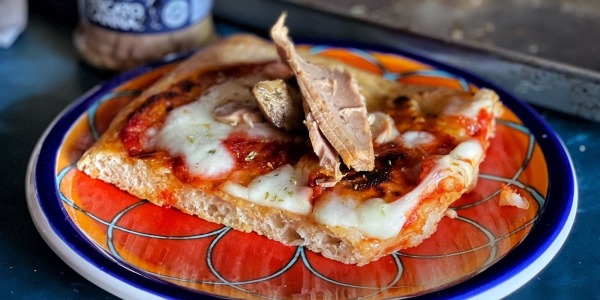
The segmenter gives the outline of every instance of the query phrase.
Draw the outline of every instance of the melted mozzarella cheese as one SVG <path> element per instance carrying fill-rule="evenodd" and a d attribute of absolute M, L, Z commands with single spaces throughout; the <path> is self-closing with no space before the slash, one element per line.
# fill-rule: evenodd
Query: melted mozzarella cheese
<path fill-rule="evenodd" d="M 287 139 L 290 137 L 283 134 L 283 132 L 276 129 L 268 123 L 263 122 L 261 123 L 255 123 L 251 125 L 244 123 L 240 124 L 235 127 L 234 132 L 244 132 L 248 137 L 253 138 L 259 138 L 274 139 L 282 141 Z"/>
<path fill-rule="evenodd" d="M 368 120 L 370 127 L 371 132 L 374 142 L 378 144 L 382 144 L 390 142 L 396 139 L 400 134 L 396 127 L 393 119 L 387 114 L 380 112 L 374 112 L 368 114 Z"/>
<path fill-rule="evenodd" d="M 483 90 L 475 94 L 471 100 L 472 101 L 467 101 L 459 97 L 453 97 L 447 104 L 444 108 L 441 114 L 444 115 L 457 115 L 464 116 L 470 118 L 476 118 L 482 109 L 491 112 L 493 108 L 494 104 L 494 100 L 491 96 L 487 91 Z"/>
<path fill-rule="evenodd" d="M 415 148 L 435 142 L 436 139 L 434 135 L 428 132 L 422 131 L 407 131 L 400 136 L 404 146 L 408 148 Z"/>
<path fill-rule="evenodd" d="M 361 201 L 350 198 L 343 198 L 333 193 L 322 198 L 313 209 L 311 202 L 312 189 L 306 186 L 308 174 L 305 170 L 286 165 L 254 179 L 246 186 L 228 181 L 221 186 L 222 191 L 232 196 L 244 199 L 256 204 L 276 208 L 303 215 L 312 215 L 317 222 L 328 225 L 352 227 L 369 237 L 383 239 L 392 238 L 399 233 L 407 219 L 424 195 L 431 193 L 436 189 L 439 181 L 449 176 L 457 176 L 458 182 L 465 182 L 467 187 L 474 182 L 477 174 L 477 166 L 483 155 L 481 144 L 476 140 L 468 140 L 459 144 L 453 151 L 439 159 L 435 167 L 425 177 L 416 188 L 389 204 L 379 197 Z M 152 145 L 167 151 L 173 156 L 183 156 L 190 174 L 204 178 L 221 178 L 231 172 L 235 165 L 235 159 L 222 142 L 230 133 L 242 131 L 252 137 L 286 138 L 280 132 L 265 124 L 258 123 L 251 126 L 243 123 L 234 126 L 216 121 L 212 114 L 216 107 L 226 101 L 246 99 L 252 97 L 249 87 L 261 79 L 257 77 L 229 81 L 212 87 L 203 94 L 199 100 L 175 109 L 169 113 L 162 128 L 157 132 L 151 134 Z M 488 109 L 487 101 L 481 101 L 467 105 L 451 105 L 445 110 L 446 114 L 476 115 L 480 109 Z M 409 146 L 414 147 L 435 141 L 435 137 L 425 132 L 407 132 L 400 137 Z M 391 134 L 386 135 L 386 140 L 397 138 L 397 133 L 392 126 Z"/>
<path fill-rule="evenodd" d="M 166 150 L 172 156 L 182 156 L 191 175 L 203 178 L 221 178 L 227 175 L 233 168 L 235 164 L 235 160 L 233 156 L 221 142 L 232 132 L 241 130 L 246 132 L 250 135 L 268 135 L 263 128 L 259 133 L 252 133 L 253 127 L 242 125 L 234 127 L 229 124 L 216 121 L 213 116 L 214 108 L 227 101 L 245 101 L 252 98 L 249 87 L 260 80 L 260 77 L 247 77 L 241 79 L 228 81 L 210 88 L 202 94 L 199 100 L 172 110 L 168 115 L 163 126 L 152 138 L 152 143 L 155 147 Z"/>
<path fill-rule="evenodd" d="M 234 158 L 222 144 L 221 139 L 227 136 L 231 130 L 231 126 L 214 121 L 209 108 L 210 104 L 204 101 L 197 101 L 190 104 L 174 109 L 168 116 L 162 128 L 154 138 L 156 146 L 166 150 L 173 156 L 182 156 L 185 158 L 186 166 L 190 174 L 206 178 L 218 177 L 230 171 L 234 165 Z"/>
<path fill-rule="evenodd" d="M 507 185 L 503 186 L 500 194 L 499 205 L 502 206 L 512 206 L 523 209 L 529 209 L 529 202 L 522 196 L 513 188 Z"/>
<path fill-rule="evenodd" d="M 286 164 L 262 176 L 258 176 L 251 181 L 247 187 L 228 181 L 222 186 L 222 191 L 235 197 L 245 199 L 256 204 L 285 210 L 302 215 L 307 215 L 311 212 L 312 208 L 310 201 L 312 194 L 312 189 L 306 186 L 308 176 L 301 170 L 296 170 L 291 165 Z"/>
<path fill-rule="evenodd" d="M 236 80 L 228 81 L 210 88 L 201 96 L 199 100 L 177 108 L 169 113 L 162 128 L 157 132 L 152 132 L 150 136 L 154 147 L 165 150 L 172 156 L 182 156 L 191 175 L 206 179 L 216 179 L 223 178 L 229 174 L 235 166 L 235 159 L 228 149 L 223 145 L 223 141 L 232 133 L 242 133 L 251 138 L 259 137 L 283 140 L 289 138 L 268 124 L 262 123 L 249 124 L 239 123 L 234 126 L 215 120 L 213 113 L 216 107 L 228 101 L 245 101 L 253 99 L 249 88 L 263 78 L 257 77 L 247 77 Z M 313 189 L 306 187 L 308 175 L 302 169 L 296 170 L 290 165 L 285 165 L 267 174 L 257 177 L 246 187 L 230 182 L 223 184 L 223 191 L 234 196 L 245 199 L 254 203 L 277 208 L 305 215 L 309 214 L 313 208 L 310 199 Z"/>
<path fill-rule="evenodd" d="M 337 195 L 333 194 L 317 202 L 313 211 L 313 215 L 317 222 L 332 226 L 338 226 L 353 227 L 366 236 L 373 238 L 386 239 L 397 236 L 407 219 L 424 195 L 435 192 L 440 181 L 451 176 L 455 176 L 458 182 L 465 182 L 465 188 L 470 185 L 476 177 L 478 163 L 483 157 L 483 149 L 479 141 L 472 139 L 461 143 L 447 155 L 440 158 L 436 165 L 414 189 L 400 198 L 390 203 L 386 203 L 383 199 L 374 198 L 361 202 L 351 198 L 342 198 Z"/>

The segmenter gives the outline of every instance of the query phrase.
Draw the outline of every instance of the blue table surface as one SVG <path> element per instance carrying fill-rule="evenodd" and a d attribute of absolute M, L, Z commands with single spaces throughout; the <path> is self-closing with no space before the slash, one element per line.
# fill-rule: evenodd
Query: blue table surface
<path fill-rule="evenodd" d="M 37 140 L 56 115 L 72 101 L 96 85 L 109 79 L 114 75 L 100 72 L 79 62 L 71 41 L 73 27 L 38 15 L 32 14 L 27 29 L 12 47 L 0 51 L 0 173 L 2 177 L 0 220 L 0 296 L 12 299 L 111 299 L 115 297 L 85 279 L 65 264 L 46 244 L 35 228 L 29 214 L 26 202 L 24 185 L 27 163 Z M 545 109 L 535 108 L 563 140 L 573 160 L 577 173 L 579 188 L 579 205 L 574 226 L 566 243 L 550 264 L 529 282 L 508 297 L 508 299 L 600 299 L 600 184 L 598 173 L 600 169 L 600 124 Z"/>

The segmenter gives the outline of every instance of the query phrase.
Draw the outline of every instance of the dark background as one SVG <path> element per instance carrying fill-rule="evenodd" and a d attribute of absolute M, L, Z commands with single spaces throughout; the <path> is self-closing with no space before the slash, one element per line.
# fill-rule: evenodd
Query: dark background
<path fill-rule="evenodd" d="M 2 177 L 0 220 L 0 295 L 12 299 L 110 299 L 115 298 L 89 282 L 64 264 L 48 247 L 35 229 L 26 205 L 24 184 L 27 162 L 37 140 L 55 116 L 68 104 L 94 86 L 111 78 L 114 74 L 97 71 L 80 62 L 71 43 L 71 34 L 77 22 L 77 14 L 74 1 L 38 1 L 30 1 L 30 18 L 28 28 L 10 49 L 0 50 L 0 173 Z M 382 25 L 427 38 L 427 43 L 417 45 L 410 50 L 430 54 L 437 59 L 445 59 L 450 65 L 476 56 L 464 55 L 476 50 L 477 58 L 505 60 L 509 51 L 525 56 L 525 63 L 537 66 L 540 58 L 560 65 L 559 71 L 583 70 L 593 77 L 600 68 L 599 2 L 594 0 L 564 1 L 520 0 L 498 1 L 474 0 L 370 1 L 291 1 L 279 1 L 309 7 L 338 16 L 371 24 Z M 550 264 L 522 288 L 507 298 L 512 299 L 600 299 L 600 225 L 600 190 L 598 178 L 600 153 L 600 124 L 534 104 L 534 107 L 561 137 L 572 157 L 578 177 L 580 202 L 574 227 L 565 245 Z M 232 11 L 237 2 L 216 0 L 215 15 L 218 24 L 241 26 L 260 32 L 263 28 L 260 23 L 246 24 L 244 11 Z M 499 71 L 487 66 L 474 66 L 472 71 L 493 82 L 500 81 L 510 87 L 516 86 Z M 417 48 L 430 42 L 450 52 L 436 52 L 430 48 Z M 600 99 L 600 94 L 589 84 L 591 98 Z M 291 29 L 302 33 L 301 24 Z M 540 96 L 533 91 L 527 96 L 535 98 Z M 398 48 L 406 46 L 399 43 Z"/>

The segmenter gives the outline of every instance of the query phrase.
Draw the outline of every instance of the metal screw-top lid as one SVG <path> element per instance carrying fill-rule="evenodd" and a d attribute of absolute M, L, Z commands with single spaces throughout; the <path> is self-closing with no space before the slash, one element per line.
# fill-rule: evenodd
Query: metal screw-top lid
<path fill-rule="evenodd" d="M 117 70 L 125 70 L 160 58 L 171 53 L 190 50 L 206 45 L 214 40 L 215 34 L 211 16 L 213 0 L 79 0 L 78 4 L 81 21 L 74 35 L 74 42 L 77 49 L 84 60 L 92 65 L 102 69 Z"/>

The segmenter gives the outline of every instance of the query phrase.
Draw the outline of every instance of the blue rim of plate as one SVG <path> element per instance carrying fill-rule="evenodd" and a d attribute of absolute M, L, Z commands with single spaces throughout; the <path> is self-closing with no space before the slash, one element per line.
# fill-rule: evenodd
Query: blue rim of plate
<path fill-rule="evenodd" d="M 502 259 L 481 273 L 463 282 L 435 292 L 416 297 L 418 299 L 431 299 L 435 298 L 460 299 L 487 296 L 502 297 L 514 291 L 535 276 L 556 254 L 564 242 L 573 223 L 578 199 L 575 171 L 570 157 L 561 140 L 545 121 L 529 106 L 501 88 L 489 82 L 467 72 L 412 53 L 381 47 L 356 43 L 338 42 L 334 44 L 328 43 L 310 42 L 307 44 L 346 48 L 353 48 L 400 55 L 450 73 L 464 79 L 478 87 L 487 87 L 496 91 L 505 105 L 516 114 L 530 131 L 541 149 L 548 164 L 549 184 L 546 206 L 539 219 L 526 238 Z M 128 71 L 94 88 L 75 101 L 56 117 L 38 144 L 39 151 L 32 154 L 30 166 L 34 194 L 37 199 L 27 199 L 31 202 L 36 201 L 51 228 L 72 253 L 59 255 L 64 261 L 69 254 L 75 254 L 104 274 L 120 281 L 135 289 L 160 297 L 173 298 L 187 298 L 201 296 L 218 296 L 188 289 L 141 273 L 111 258 L 105 251 L 94 244 L 84 235 L 68 217 L 60 198 L 54 181 L 48 178 L 55 178 L 56 154 L 65 136 L 79 117 L 104 95 L 125 82 L 160 66 L 187 58 L 191 53 L 186 53 Z M 99 285 L 100 278 L 87 278 Z M 519 276 L 521 277 L 513 285 L 510 281 Z"/>

